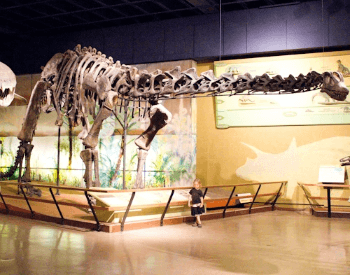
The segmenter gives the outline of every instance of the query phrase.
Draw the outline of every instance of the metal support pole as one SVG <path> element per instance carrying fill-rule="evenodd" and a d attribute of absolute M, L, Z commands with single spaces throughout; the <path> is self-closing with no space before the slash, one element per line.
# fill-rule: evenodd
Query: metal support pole
<path fill-rule="evenodd" d="M 327 191 L 327 198 L 328 214 L 328 218 L 331 218 L 331 187 L 326 187 Z"/>
<path fill-rule="evenodd" d="M 251 203 L 249 210 L 249 214 L 251 214 L 251 210 L 254 203 L 258 194 L 261 187 L 261 184 L 260 184 L 256 193 L 252 202 Z"/>
<path fill-rule="evenodd" d="M 6 213 L 8 214 L 9 213 L 9 209 L 6 203 L 5 202 L 5 201 L 0 191 L 0 196 L 6 209 Z"/>
<path fill-rule="evenodd" d="M 18 185 L 17 193 L 19 196 L 20 192 L 20 187 L 22 175 L 23 163 L 23 157 L 21 161 L 20 160 L 19 168 L 19 172 L 18 181 L 17 179 Z"/>
<path fill-rule="evenodd" d="M 64 218 L 58 204 L 52 191 L 52 188 L 49 188 L 49 190 L 54 201 L 58 211 L 61 217 L 61 223 L 63 226 L 64 222 Z"/>
<path fill-rule="evenodd" d="M 225 218 L 225 214 L 228 206 L 231 200 L 233 194 L 236 188 L 236 186 L 234 186 L 234 187 L 227 202 L 223 212 L 223 218 Z"/>
<path fill-rule="evenodd" d="M 84 191 L 86 197 L 89 205 L 94 217 L 96 222 L 97 228 L 97 229 L 95 230 L 100 231 L 100 224 L 97 217 L 94 209 L 91 202 L 90 198 L 88 196 L 87 191 Z"/>
<path fill-rule="evenodd" d="M 56 185 L 59 186 L 60 176 L 60 147 L 61 131 L 61 127 L 58 127 L 58 139 L 57 156 L 57 174 Z M 56 195 L 60 195 L 59 190 L 58 188 L 56 191 Z"/>
<path fill-rule="evenodd" d="M 19 185 L 22 192 L 29 208 L 31 213 L 31 217 L 33 218 L 34 217 L 34 213 L 31 207 L 28 199 L 23 189 L 23 187 L 21 183 L 20 185 Z"/>
<path fill-rule="evenodd" d="M 307 194 L 305 187 L 303 185 L 299 184 L 303 190 L 305 194 L 305 198 L 306 197 L 311 208 L 313 211 L 313 205 L 315 204 L 312 204 Z"/>
<path fill-rule="evenodd" d="M 160 226 L 163 226 L 163 221 L 166 213 L 168 209 L 174 193 L 176 191 L 174 190 L 173 189 L 169 198 L 166 206 L 162 214 L 160 222 Z"/>
<path fill-rule="evenodd" d="M 285 182 L 282 182 L 277 194 L 272 204 L 272 210 L 274 210 L 275 206 L 276 203 L 278 199 L 283 186 Z"/>
<path fill-rule="evenodd" d="M 125 175 L 126 167 L 126 146 L 127 142 L 126 140 L 127 136 L 127 132 L 128 122 L 127 123 L 128 110 L 127 105 L 128 105 L 127 103 L 124 107 L 124 117 L 123 134 L 123 140 L 124 138 L 123 147 L 123 189 L 126 189 Z"/>
<path fill-rule="evenodd" d="M 128 214 L 134 198 L 135 196 L 135 192 L 132 192 L 132 194 L 128 205 L 123 218 L 121 225 L 121 231 L 124 231 L 124 225 Z"/>
<path fill-rule="evenodd" d="M 203 201 L 207 193 L 208 189 L 209 188 L 205 188 L 205 191 L 203 195 Z"/>

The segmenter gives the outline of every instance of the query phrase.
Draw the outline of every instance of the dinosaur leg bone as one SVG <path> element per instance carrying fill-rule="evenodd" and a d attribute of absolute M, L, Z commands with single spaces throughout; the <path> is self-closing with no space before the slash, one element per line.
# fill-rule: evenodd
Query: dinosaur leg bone
<path fill-rule="evenodd" d="M 172 117 L 171 113 L 162 105 L 160 104 L 156 104 L 158 105 L 153 105 L 150 110 L 150 114 L 151 118 L 150 125 L 135 141 L 135 144 L 141 149 L 148 151 L 150 149 L 151 143 L 157 132 L 171 121 Z"/>
<path fill-rule="evenodd" d="M 93 181 L 93 186 L 98 187 L 102 186 L 101 185 L 99 178 L 99 161 L 98 161 L 99 159 L 98 150 L 92 150 L 93 157 L 94 171 L 95 177 L 95 181 Z"/>
<path fill-rule="evenodd" d="M 148 153 L 149 152 L 143 149 L 139 148 L 138 151 L 138 157 L 137 174 L 135 183 L 133 187 L 135 189 L 142 189 L 145 187 L 142 179 L 142 175 L 143 169 L 146 159 Z"/>
<path fill-rule="evenodd" d="M 44 81 L 38 81 L 35 86 L 33 90 L 24 120 L 21 131 L 18 135 L 18 139 L 22 141 L 21 146 L 25 151 L 25 157 L 26 169 L 25 173 L 21 179 L 21 180 L 26 182 L 30 182 L 30 171 L 31 173 L 30 160 L 31 154 L 33 147 L 30 143 L 32 142 L 35 130 L 41 109 L 41 101 L 42 97 L 47 89 L 48 84 Z M 21 175 L 18 176 L 21 177 Z"/>
<path fill-rule="evenodd" d="M 85 165 L 85 170 L 84 179 L 86 184 L 86 188 L 95 187 L 100 187 L 99 175 L 98 158 L 98 151 L 90 148 L 89 148 L 82 151 L 81 150 L 80 156 L 83 161 Z M 92 174 L 93 170 L 92 168 L 94 164 L 95 181 L 92 181 Z"/>
<path fill-rule="evenodd" d="M 29 182 L 31 181 L 30 177 L 31 171 L 30 163 L 31 153 L 34 146 L 31 144 L 27 143 L 23 143 L 21 146 L 25 149 L 25 161 L 26 167 L 24 175 L 21 178 L 21 182 Z"/>
<path fill-rule="evenodd" d="M 35 129 L 36 127 L 40 112 L 41 112 L 41 100 L 47 89 L 48 84 L 44 81 L 38 81 L 35 86 L 32 92 L 29 104 L 28 105 L 22 128 L 20 132 L 17 137 L 21 140 L 24 141 L 31 142 L 33 138 Z"/>
<path fill-rule="evenodd" d="M 137 174 L 136 181 L 133 187 L 135 189 L 140 188 L 144 188 L 142 177 L 142 173 L 149 148 L 150 149 L 152 141 L 159 130 L 169 123 L 172 117 L 171 113 L 162 105 L 158 104 L 152 106 L 150 112 L 151 117 L 150 122 L 150 126 L 135 140 L 135 144 L 139 147 L 138 155 L 138 159 Z"/>
<path fill-rule="evenodd" d="M 81 152 L 81 157 L 85 163 L 86 169 L 84 179 L 86 183 L 86 187 L 90 189 L 92 182 L 94 186 L 100 186 L 99 176 L 98 155 L 98 151 L 93 148 L 97 147 L 99 134 L 102 126 L 103 121 L 107 118 L 112 114 L 112 109 L 106 106 L 106 102 L 101 108 L 95 119 L 93 124 L 87 135 L 83 140 L 83 144 L 87 149 Z M 94 164 L 95 179 L 94 183 L 92 181 L 92 164 Z"/>
<path fill-rule="evenodd" d="M 103 121 L 107 118 L 112 114 L 112 109 L 111 109 L 106 106 L 104 104 L 98 113 L 92 126 L 88 134 L 84 140 L 83 139 L 83 144 L 88 148 L 93 148 L 97 147 L 99 134 L 102 126 Z"/>

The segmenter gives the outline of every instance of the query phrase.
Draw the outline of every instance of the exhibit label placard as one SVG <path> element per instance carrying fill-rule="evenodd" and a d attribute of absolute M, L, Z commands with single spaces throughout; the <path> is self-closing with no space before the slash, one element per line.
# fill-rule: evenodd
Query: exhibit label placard
<path fill-rule="evenodd" d="M 324 183 L 344 183 L 345 179 L 345 169 L 344 167 L 334 166 L 320 166 L 319 171 L 319 177 L 318 181 Z"/>

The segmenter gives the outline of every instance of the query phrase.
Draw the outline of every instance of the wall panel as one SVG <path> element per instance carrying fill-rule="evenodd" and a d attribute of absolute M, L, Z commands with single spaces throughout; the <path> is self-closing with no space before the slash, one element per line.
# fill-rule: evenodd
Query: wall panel
<path fill-rule="evenodd" d="M 247 52 L 249 53 L 269 51 L 277 51 L 286 49 L 286 22 L 285 15 L 288 11 L 287 7 L 279 8 L 259 9 L 255 9 L 248 12 L 247 37 Z"/>
<path fill-rule="evenodd" d="M 194 46 L 194 58 L 200 58 L 218 56 L 220 53 L 220 30 L 219 17 L 215 18 L 211 19 L 213 20 L 208 20 L 208 22 L 200 22 L 195 25 Z"/>
<path fill-rule="evenodd" d="M 247 53 L 247 14 L 246 10 L 241 12 L 235 12 L 228 14 L 223 15 L 223 27 L 222 25 L 223 33 L 223 55 L 230 55 L 243 54 Z"/>
<path fill-rule="evenodd" d="M 175 60 L 193 58 L 194 50 L 194 26 L 189 22 L 185 23 L 181 21 L 181 25 L 175 24 L 170 25 L 172 26 L 166 27 L 165 34 L 165 39 L 164 58 L 167 60 Z"/>
<path fill-rule="evenodd" d="M 145 24 L 147 25 L 142 25 L 134 31 L 133 44 L 133 63 L 159 62 L 164 60 L 164 27 L 160 24 Z"/>
<path fill-rule="evenodd" d="M 349 29 L 350 25 L 350 5 L 346 8 L 342 9 L 333 11 L 329 10 L 330 14 L 329 19 L 329 46 L 331 46 L 350 45 L 350 33 Z"/>
<path fill-rule="evenodd" d="M 287 49 L 291 50 L 292 49 L 323 47 L 328 46 L 328 19 L 326 15 L 322 12 L 322 7 L 317 1 L 312 3 L 304 3 L 297 5 L 292 6 L 287 15 Z"/>

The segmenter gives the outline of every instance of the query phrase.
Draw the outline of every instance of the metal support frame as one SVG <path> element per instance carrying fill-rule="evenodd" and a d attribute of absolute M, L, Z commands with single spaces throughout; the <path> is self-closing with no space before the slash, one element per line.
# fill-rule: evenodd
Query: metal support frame
<path fill-rule="evenodd" d="M 57 173 L 56 184 L 59 188 L 60 174 L 60 149 L 61 133 L 61 127 L 58 127 L 58 138 L 57 155 Z M 56 195 L 60 195 L 59 189 L 56 190 Z"/>
<path fill-rule="evenodd" d="M 100 231 L 101 227 L 100 229 L 100 222 L 99 222 L 94 209 L 90 199 L 88 196 L 87 191 L 84 191 L 84 193 L 86 197 L 91 210 L 95 219 L 97 227 L 96 230 L 99 231 Z"/>
<path fill-rule="evenodd" d="M 328 214 L 328 218 L 331 218 L 331 187 L 325 187 L 327 191 L 327 202 Z"/>
<path fill-rule="evenodd" d="M 280 195 L 280 193 L 285 182 L 282 182 L 277 194 L 272 204 L 272 210 L 275 210 L 275 205 Z"/>
<path fill-rule="evenodd" d="M 31 207 L 28 199 L 23 189 L 23 185 L 21 183 L 19 186 L 23 194 L 29 208 L 31 213 L 31 217 L 33 218 L 34 216 L 34 212 Z"/>
<path fill-rule="evenodd" d="M 126 179 L 125 175 L 126 167 L 126 153 L 127 137 L 127 133 L 128 121 L 127 123 L 128 115 L 128 109 L 127 105 L 128 105 L 127 103 L 125 107 L 124 105 L 124 118 L 123 133 L 123 137 L 124 141 L 123 146 L 123 189 L 126 189 Z"/>
<path fill-rule="evenodd" d="M 0 196 L 6 209 L 6 213 L 8 214 L 9 213 L 9 209 L 0 191 Z"/>
<path fill-rule="evenodd" d="M 172 190 L 171 193 L 170 197 L 169 198 L 166 206 L 162 214 L 160 222 L 160 226 L 163 226 L 163 221 L 166 213 L 168 209 L 174 193 L 175 191 L 176 190 Z"/>
<path fill-rule="evenodd" d="M 315 204 L 312 204 L 307 194 L 305 187 L 303 185 L 299 184 L 303 190 L 305 194 L 305 198 L 306 197 L 311 208 L 313 211 L 313 205 Z"/>
<path fill-rule="evenodd" d="M 19 164 L 19 175 L 17 180 L 18 186 L 17 190 L 17 194 L 20 195 L 20 187 L 22 175 L 23 165 L 23 157 Z"/>
<path fill-rule="evenodd" d="M 61 223 L 63 226 L 64 222 L 64 218 L 58 204 L 54 195 L 52 191 L 52 188 L 49 188 L 49 190 L 54 201 L 58 211 L 61 217 Z M 57 192 L 56 195 L 58 195 Z"/>
<path fill-rule="evenodd" d="M 225 218 L 225 214 L 228 206 L 230 202 L 234 192 L 236 188 L 236 186 L 234 186 L 234 187 L 227 202 L 223 212 L 223 218 Z"/>
<path fill-rule="evenodd" d="M 203 196 L 203 201 L 207 193 L 208 189 L 209 188 L 205 188 L 205 190 Z"/>
<path fill-rule="evenodd" d="M 124 215 L 123 218 L 121 225 L 121 231 L 124 231 L 124 227 L 125 223 L 127 217 L 131 206 L 134 198 L 135 196 L 135 191 L 133 191 L 130 199 L 126 210 Z"/>
<path fill-rule="evenodd" d="M 253 201 L 252 201 L 250 206 L 249 209 L 249 214 L 251 214 L 251 210 L 254 203 L 256 199 L 258 194 L 261 187 L 261 184 L 260 184 L 257 191 L 256 191 Z"/>

